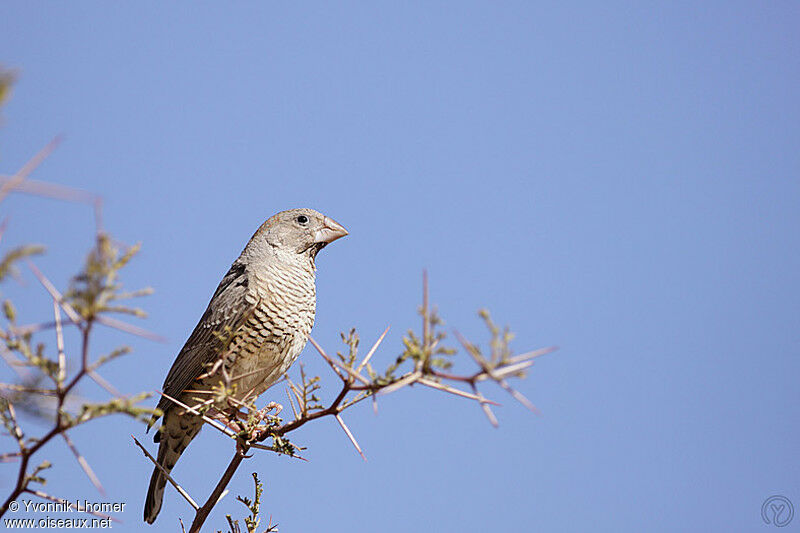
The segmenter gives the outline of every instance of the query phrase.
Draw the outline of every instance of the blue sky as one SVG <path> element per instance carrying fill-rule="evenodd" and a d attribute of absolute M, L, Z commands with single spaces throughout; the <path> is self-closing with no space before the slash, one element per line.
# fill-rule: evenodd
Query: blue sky
<path fill-rule="evenodd" d="M 518 351 L 557 343 L 562 350 L 539 361 L 519 388 L 543 411 L 538 418 L 493 389 L 501 427 L 495 431 L 471 403 L 424 390 L 405 390 L 382 400 L 377 418 L 366 404 L 346 417 L 370 460 L 363 463 L 334 422 L 324 420 L 298 432 L 308 464 L 260 453 L 243 467 L 210 524 L 222 529 L 226 512 L 243 515 L 232 494 L 249 494 L 253 470 L 266 481 L 266 508 L 285 531 L 749 531 L 761 528 L 760 505 L 769 495 L 782 494 L 799 505 L 800 333 L 800 148 L 800 41 L 796 38 L 800 9 L 795 2 L 484 3 L 200 3 L 141 4 L 5 2 L 0 9 L 0 61 L 21 71 L 0 132 L 0 172 L 10 174 L 59 132 L 66 140 L 33 177 L 99 193 L 105 198 L 105 225 L 119 240 L 144 244 L 125 281 L 130 288 L 152 285 L 157 293 L 142 303 L 151 315 L 141 324 L 169 339 L 163 346 L 105 331 L 98 336 L 95 352 L 128 341 L 136 352 L 107 370 L 106 377 L 126 392 L 156 389 L 225 271 L 258 225 L 275 211 L 298 206 L 314 207 L 344 224 L 352 234 L 319 255 L 316 339 L 333 350 L 340 331 L 356 326 L 367 344 L 393 325 L 377 361 L 393 361 L 405 329 L 416 326 L 421 270 L 430 271 L 432 296 L 448 324 L 476 341 L 487 338 L 474 311 L 484 306 L 515 331 Z M 47 490 L 97 501 L 127 502 L 118 531 L 140 531 L 142 503 L 151 469 L 128 436 L 144 429 L 123 418 L 76 430 L 73 436 L 109 492 L 102 498 L 58 443 L 48 456 L 57 463 Z M 85 207 L 19 196 L 2 203 L 11 221 L 2 245 L 36 241 L 50 246 L 38 265 L 63 287 L 92 242 L 92 214 Z M 179 462 L 174 474 L 199 500 L 230 459 L 230 443 L 206 429 Z M 3 291 L 26 303 L 21 313 L 30 321 L 48 319 L 47 298 L 27 273 L 25 287 L 4 286 Z M 175 531 L 191 509 L 170 489 L 154 531 Z M 308 348 L 301 357 L 313 371 L 326 371 Z M 6 491 L 14 466 L 5 465 L 0 485 Z M 104 393 L 88 385 L 82 393 L 99 399 Z"/>

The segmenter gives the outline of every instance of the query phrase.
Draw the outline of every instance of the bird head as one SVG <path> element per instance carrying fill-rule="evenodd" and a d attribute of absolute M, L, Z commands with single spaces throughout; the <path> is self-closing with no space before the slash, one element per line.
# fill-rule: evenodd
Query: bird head
<path fill-rule="evenodd" d="M 332 219 L 314 210 L 306 208 L 300 208 L 280 212 L 274 215 L 263 224 L 259 231 L 264 237 L 267 243 L 273 250 L 284 253 L 308 256 L 312 261 L 320 250 L 328 244 L 348 234 L 347 230 L 341 225 Z"/>

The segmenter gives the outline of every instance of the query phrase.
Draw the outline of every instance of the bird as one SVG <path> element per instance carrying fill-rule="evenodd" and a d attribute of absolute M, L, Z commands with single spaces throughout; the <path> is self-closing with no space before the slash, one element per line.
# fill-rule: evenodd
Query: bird
<path fill-rule="evenodd" d="M 201 418 L 166 397 L 171 397 L 191 407 L 199 405 L 204 399 L 191 391 L 208 390 L 222 382 L 222 375 L 227 375 L 236 399 L 252 398 L 264 392 L 286 372 L 304 348 L 314 322 L 316 309 L 315 262 L 318 252 L 328 244 L 349 234 L 347 230 L 336 221 L 312 209 L 300 208 L 279 212 L 268 219 L 259 227 L 221 281 L 201 318 L 171 366 L 163 385 L 163 395 L 157 406 L 163 415 L 162 425 L 153 438 L 159 444 L 157 460 L 163 471 L 156 465 L 151 477 L 144 507 L 144 520 L 151 525 L 156 520 L 161 508 L 168 474 L 191 441 L 196 437 L 203 425 Z M 154 415 L 147 429 L 158 420 Z M 215 365 L 218 371 L 208 370 Z"/>

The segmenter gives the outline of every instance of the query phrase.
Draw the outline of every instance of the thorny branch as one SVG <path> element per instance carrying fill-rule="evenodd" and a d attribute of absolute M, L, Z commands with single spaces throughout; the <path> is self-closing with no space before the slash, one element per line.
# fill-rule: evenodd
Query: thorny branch
<path fill-rule="evenodd" d="M 47 482 L 42 473 L 53 466 L 47 459 L 32 467 L 35 456 L 56 437 L 61 438 L 93 485 L 103 494 L 103 487 L 94 471 L 69 436 L 69 430 L 92 420 L 114 414 L 124 414 L 145 422 L 154 410 L 137 406 L 148 394 L 121 396 L 98 372 L 99 368 L 129 351 L 126 346 L 91 361 L 90 340 L 96 324 L 103 324 L 133 333 L 144 334 L 144 330 L 110 317 L 109 313 L 121 312 L 144 317 L 143 311 L 120 303 L 125 299 L 150 294 L 150 289 L 128 293 L 122 291 L 118 278 L 119 272 L 138 251 L 138 245 L 121 251 L 101 229 L 100 202 L 99 198 L 65 187 L 47 183 L 27 181 L 27 177 L 52 151 L 58 143 L 57 139 L 50 143 L 11 177 L 0 177 L 0 203 L 9 193 L 22 191 L 37 195 L 89 203 L 94 207 L 96 223 L 96 244 L 88 256 L 83 270 L 73 278 L 70 289 L 63 295 L 29 258 L 43 252 L 42 246 L 26 246 L 13 249 L 0 258 L 0 282 L 9 275 L 17 275 L 16 264 L 23 259 L 53 301 L 53 321 L 23 326 L 17 325 L 17 310 L 9 298 L 3 301 L 1 310 L 7 324 L 0 326 L 0 353 L 18 377 L 19 383 L 0 383 L 0 418 L 7 434 L 13 438 L 17 449 L 0 455 L 0 462 L 18 463 L 16 480 L 10 493 L 0 509 L 0 517 L 6 513 L 10 503 L 24 493 L 57 502 L 63 501 L 31 486 Z M 111 394 L 112 398 L 100 403 L 90 403 L 77 396 L 76 390 L 87 378 L 92 379 Z M 64 326 L 74 326 L 79 332 L 78 367 L 70 377 L 68 369 L 68 348 L 64 345 Z M 19 410 L 52 422 L 42 436 L 28 435 L 22 428 L 18 414 Z M 55 354 L 51 356 L 43 342 L 34 342 L 33 335 L 55 331 Z M 63 323 L 62 312 L 70 322 Z"/>
<path fill-rule="evenodd" d="M 530 401 L 507 382 L 511 378 L 521 378 L 537 357 L 555 351 L 554 346 L 514 356 L 509 346 L 513 336 L 507 328 L 500 330 L 485 309 L 479 312 L 491 335 L 489 352 L 486 356 L 478 346 L 469 342 L 455 331 L 456 338 L 478 367 L 472 373 L 458 374 L 452 371 L 455 349 L 444 345 L 446 334 L 438 328 L 443 324 L 436 311 L 429 305 L 427 274 L 423 275 L 422 329 L 420 336 L 409 330 L 403 339 L 404 350 L 382 374 L 374 371 L 371 360 L 387 334 L 388 327 L 360 360 L 358 354 L 359 339 L 354 330 L 340 336 L 347 350 L 332 357 L 311 336 L 308 340 L 339 380 L 341 385 L 330 404 L 323 404 L 320 398 L 320 377 L 308 377 L 302 364 L 298 366 L 300 377 L 296 383 L 286 374 L 285 385 L 292 415 L 285 421 L 280 416 L 282 407 L 273 401 L 259 410 L 253 397 L 244 401 L 234 398 L 235 387 L 220 365 L 214 365 L 212 371 L 221 373 L 221 384 L 212 390 L 197 391 L 196 408 L 167 395 L 163 395 L 183 409 L 201 415 L 204 422 L 236 441 L 236 450 L 226 469 L 203 505 L 197 508 L 190 532 L 199 532 L 212 510 L 226 493 L 226 487 L 253 447 L 302 459 L 298 452 L 304 449 L 290 441 L 289 434 L 310 422 L 326 417 L 334 418 L 358 453 L 366 460 L 365 454 L 341 415 L 345 410 L 368 398 L 376 402 L 377 397 L 408 387 L 419 385 L 475 401 L 493 426 L 499 425 L 490 406 L 499 404 L 486 398 L 478 389 L 480 382 L 493 381 L 526 407 L 535 410 Z M 253 515 L 244 521 L 248 532 L 256 532 L 257 522 Z M 241 526 L 228 515 L 228 525 L 233 533 L 241 530 Z M 262 488 L 256 477 L 256 501 L 260 502 Z M 211 407 L 227 403 L 233 409 L 225 411 Z M 465 391 L 457 385 L 466 386 L 470 389 Z M 191 505 L 194 500 L 184 495 Z"/>

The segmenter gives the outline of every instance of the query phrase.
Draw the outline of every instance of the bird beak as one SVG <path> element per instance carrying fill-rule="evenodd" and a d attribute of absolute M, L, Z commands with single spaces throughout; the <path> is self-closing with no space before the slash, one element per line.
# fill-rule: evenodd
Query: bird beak
<path fill-rule="evenodd" d="M 348 235 L 348 231 L 341 225 L 329 217 L 324 217 L 323 222 L 323 227 L 315 231 L 314 240 L 315 243 L 323 243 L 327 244 L 347 235 Z"/>

